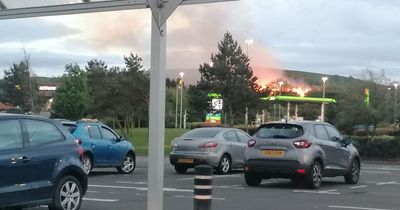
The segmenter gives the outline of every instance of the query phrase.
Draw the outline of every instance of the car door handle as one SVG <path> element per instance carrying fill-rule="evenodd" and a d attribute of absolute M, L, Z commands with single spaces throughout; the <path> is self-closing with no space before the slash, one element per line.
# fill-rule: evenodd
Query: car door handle
<path fill-rule="evenodd" d="M 32 159 L 25 156 L 20 156 L 22 157 L 14 158 L 16 157 L 11 158 L 11 163 L 14 164 L 18 161 L 20 161 L 24 163 L 29 161 Z"/>
<path fill-rule="evenodd" d="M 24 156 L 22 156 L 18 158 L 18 160 L 24 162 L 22 163 L 28 162 L 32 159 L 31 158 Z"/>

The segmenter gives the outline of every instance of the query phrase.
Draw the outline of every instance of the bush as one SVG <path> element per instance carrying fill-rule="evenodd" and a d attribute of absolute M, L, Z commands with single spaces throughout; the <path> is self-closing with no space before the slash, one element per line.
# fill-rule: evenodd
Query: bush
<path fill-rule="evenodd" d="M 385 136 L 363 137 L 354 136 L 350 138 L 355 146 L 358 150 L 362 158 L 367 159 L 385 160 L 396 159 L 400 159 L 400 136 L 389 136 Z"/>

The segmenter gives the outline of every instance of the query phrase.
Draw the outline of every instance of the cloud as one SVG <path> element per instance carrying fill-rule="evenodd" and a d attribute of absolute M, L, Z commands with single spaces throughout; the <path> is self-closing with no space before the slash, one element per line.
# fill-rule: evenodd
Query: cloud
<path fill-rule="evenodd" d="M 11 42 L 26 42 L 43 39 L 58 38 L 66 36 L 77 33 L 78 31 L 74 29 L 70 28 L 66 26 L 61 23 L 47 21 L 43 19 L 39 18 L 32 18 L 30 19 L 26 19 L 4 20 L 0 21 L 0 43 Z"/>
<path fill-rule="evenodd" d="M 211 54 L 217 52 L 217 43 L 222 39 L 225 32 L 230 31 L 243 48 L 246 48 L 244 40 L 251 37 L 255 42 L 249 48 L 249 54 L 253 66 L 262 69 L 281 68 L 330 74 L 357 75 L 365 68 L 386 69 L 389 76 L 400 81 L 400 62 L 398 58 L 400 51 L 400 2 L 395 0 L 378 1 L 374 0 L 309 0 L 305 1 L 291 0 L 244 0 L 202 5 L 180 6 L 169 19 L 167 39 L 167 69 L 183 69 L 193 74 L 203 62 L 208 62 Z M 8 21 L 0 21 L 0 29 L 8 33 L 0 38 L 0 51 L 10 49 L 10 44 L 1 48 L 2 42 L 15 43 L 21 46 L 27 46 L 33 51 L 47 53 L 32 54 L 32 61 L 42 68 L 51 69 L 54 65 L 62 66 L 71 61 L 81 62 L 93 57 L 105 57 L 115 64 L 122 65 L 121 57 L 132 51 L 142 57 L 146 66 L 150 66 L 150 41 L 151 17 L 149 9 L 111 12 Z M 0 66 L 14 59 L 13 54 L 1 53 Z M 268 79 L 268 73 L 255 71 L 263 81 Z"/>

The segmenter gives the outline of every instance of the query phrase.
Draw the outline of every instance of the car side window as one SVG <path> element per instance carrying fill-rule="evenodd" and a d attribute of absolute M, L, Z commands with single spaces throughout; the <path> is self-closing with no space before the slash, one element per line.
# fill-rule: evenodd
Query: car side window
<path fill-rule="evenodd" d="M 105 127 L 101 127 L 102 136 L 104 140 L 115 140 L 119 138 L 111 131 L 107 128 Z"/>
<path fill-rule="evenodd" d="M 19 121 L 20 120 L 0 120 L 0 151 L 22 148 L 22 136 L 21 127 Z"/>
<path fill-rule="evenodd" d="M 240 140 L 240 142 L 245 143 L 249 142 L 248 141 L 251 137 L 245 133 L 241 131 L 238 131 L 236 132 Z"/>
<path fill-rule="evenodd" d="M 323 140 L 329 140 L 329 137 L 323 125 L 315 125 L 314 127 L 315 135 L 318 139 Z"/>
<path fill-rule="evenodd" d="M 229 132 L 225 132 L 223 135 L 223 136 L 226 141 L 233 142 L 239 142 L 239 140 L 237 136 L 234 131 L 227 131 Z"/>
<path fill-rule="evenodd" d="M 334 138 L 339 139 L 343 138 L 342 137 L 341 135 L 337 130 L 330 126 L 325 126 L 326 129 L 328 133 L 331 140 Z"/>
<path fill-rule="evenodd" d="M 90 137 L 90 138 L 95 139 L 102 139 L 100 131 L 98 127 L 99 126 L 93 125 L 89 125 L 91 126 L 87 126 L 89 131 Z"/>
<path fill-rule="evenodd" d="M 24 120 L 24 122 L 28 136 L 28 145 L 32 146 L 33 145 L 50 142 L 59 141 L 65 140 L 65 137 L 59 130 L 55 125 L 49 122 L 37 120 Z"/>

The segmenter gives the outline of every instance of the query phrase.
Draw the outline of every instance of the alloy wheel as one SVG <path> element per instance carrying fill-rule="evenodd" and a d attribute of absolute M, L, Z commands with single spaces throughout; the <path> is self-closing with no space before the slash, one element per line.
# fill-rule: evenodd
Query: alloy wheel
<path fill-rule="evenodd" d="M 92 166 L 92 162 L 89 156 L 85 155 L 83 158 L 82 162 L 84 171 L 87 175 L 88 174 L 91 172 Z"/>
<path fill-rule="evenodd" d="M 60 200 L 61 206 L 63 209 L 64 210 L 74 210 L 78 209 L 80 202 L 81 194 L 79 188 L 76 183 L 71 181 L 67 181 L 62 187 L 61 189 L 60 196 Z"/>
<path fill-rule="evenodd" d="M 135 163 L 134 159 L 130 156 L 126 156 L 124 159 L 122 166 L 122 170 L 126 173 L 127 173 L 131 172 L 134 168 L 135 167 Z"/>

